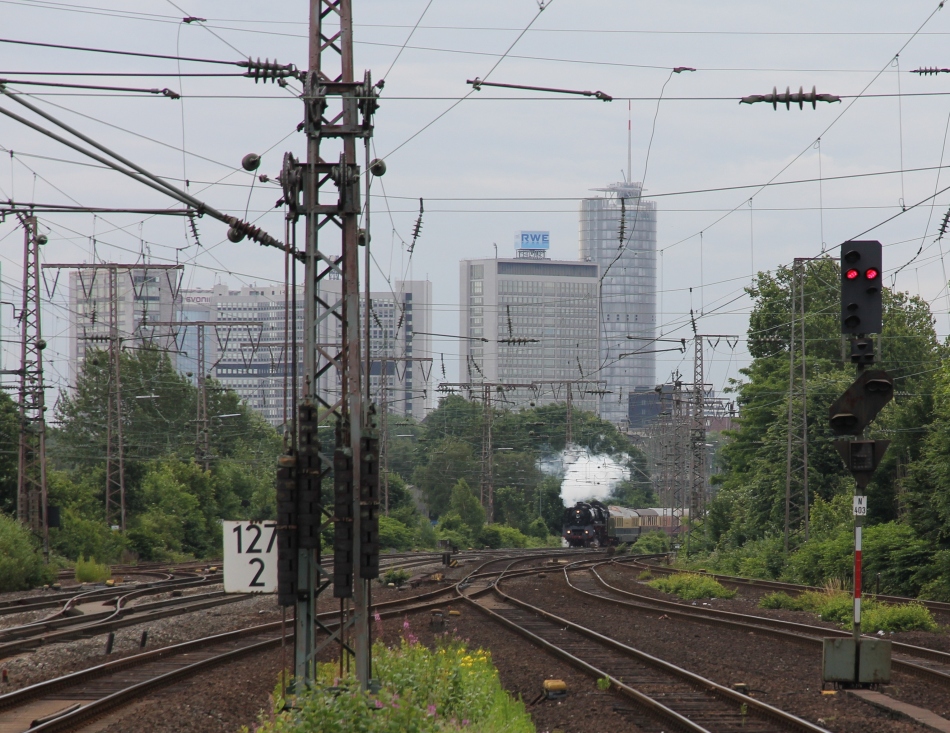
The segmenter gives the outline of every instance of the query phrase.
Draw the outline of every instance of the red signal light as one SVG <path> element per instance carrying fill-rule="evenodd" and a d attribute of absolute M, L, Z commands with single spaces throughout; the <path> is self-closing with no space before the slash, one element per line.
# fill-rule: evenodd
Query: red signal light
<path fill-rule="evenodd" d="M 853 268 L 846 271 L 845 276 L 847 280 L 854 280 L 858 278 L 860 274 L 859 270 Z"/>
<path fill-rule="evenodd" d="M 875 279 L 880 275 L 879 271 L 875 268 L 870 268 L 866 270 L 865 275 L 866 279 L 871 280 Z M 849 274 L 850 277 L 850 271 Z"/>

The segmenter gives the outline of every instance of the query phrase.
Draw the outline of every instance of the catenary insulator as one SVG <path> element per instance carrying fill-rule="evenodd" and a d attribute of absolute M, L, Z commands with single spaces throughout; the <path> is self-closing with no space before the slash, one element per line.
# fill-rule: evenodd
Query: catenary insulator
<path fill-rule="evenodd" d="M 762 102 L 771 104 L 776 111 L 779 104 L 784 104 L 786 109 L 790 109 L 792 104 L 797 104 L 802 110 L 805 103 L 809 103 L 814 110 L 819 102 L 840 102 L 841 98 L 835 94 L 817 93 L 815 85 L 807 94 L 800 85 L 798 93 L 792 93 L 789 86 L 784 93 L 778 93 L 775 86 L 771 94 L 745 96 L 739 100 L 740 104 L 751 104 Z"/>
<path fill-rule="evenodd" d="M 262 62 L 259 58 L 255 61 L 249 57 L 246 62 L 241 62 L 237 65 L 248 68 L 244 75 L 245 77 L 252 78 L 257 82 L 277 81 L 291 77 L 301 79 L 301 74 L 293 64 L 280 65 L 276 60 L 272 62 L 267 58 Z"/>

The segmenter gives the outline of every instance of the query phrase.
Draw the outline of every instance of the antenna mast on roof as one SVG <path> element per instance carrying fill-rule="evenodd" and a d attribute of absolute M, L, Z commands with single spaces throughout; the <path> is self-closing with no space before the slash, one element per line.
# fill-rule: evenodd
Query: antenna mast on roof
<path fill-rule="evenodd" d="M 627 181 L 629 184 L 632 180 L 632 133 L 631 110 L 631 101 L 628 99 L 628 133 L 627 168 Z"/>

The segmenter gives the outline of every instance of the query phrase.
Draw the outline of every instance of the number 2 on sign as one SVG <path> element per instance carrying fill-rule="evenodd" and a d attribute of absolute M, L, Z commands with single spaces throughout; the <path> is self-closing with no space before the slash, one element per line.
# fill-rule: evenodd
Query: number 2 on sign
<path fill-rule="evenodd" d="M 867 512 L 867 496 L 854 496 L 853 501 L 853 512 L 854 516 L 866 516 Z"/>

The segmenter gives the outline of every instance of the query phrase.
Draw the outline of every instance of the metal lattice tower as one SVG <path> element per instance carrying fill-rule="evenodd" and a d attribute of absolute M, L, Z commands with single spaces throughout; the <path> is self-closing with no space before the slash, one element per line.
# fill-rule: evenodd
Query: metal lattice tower
<path fill-rule="evenodd" d="M 19 372 L 19 420 L 17 518 L 42 539 L 45 553 L 48 558 L 48 519 L 45 439 L 46 435 L 42 352 L 45 346 L 41 333 L 41 322 L 39 245 L 46 240 L 37 233 L 37 219 L 31 216 L 22 216 L 21 221 L 24 228 L 24 259 L 22 289 L 22 308 L 20 316 L 21 334 L 21 355 Z"/>
<path fill-rule="evenodd" d="M 651 425 L 648 443 L 654 492 L 661 507 L 681 510 L 689 510 L 692 487 L 691 460 L 691 412 L 692 390 L 674 374 L 673 382 L 657 386 L 661 406 L 660 413 Z"/>
<path fill-rule="evenodd" d="M 309 63 L 303 90 L 307 160 L 303 166 L 286 153 L 281 178 L 290 221 L 297 221 L 301 192 L 306 226 L 304 302 L 304 394 L 300 409 L 298 444 L 298 534 L 302 516 L 316 528 L 330 521 L 347 530 L 335 540 L 334 578 L 321 564 L 319 531 L 298 548 L 295 627 L 295 676 L 300 686 L 314 679 L 316 655 L 326 644 L 339 643 L 342 656 L 348 648 L 354 653 L 356 676 L 365 690 L 370 676 L 369 572 L 363 570 L 360 558 L 363 522 L 371 522 L 378 507 L 364 497 L 367 484 L 360 475 L 367 470 L 364 450 L 376 443 L 375 410 L 363 390 L 360 315 L 359 239 L 368 245 L 369 232 L 360 233 L 361 187 L 369 178 L 369 144 L 378 95 L 368 72 L 360 82 L 354 81 L 352 0 L 310 0 Z M 331 632 L 316 619 L 318 596 L 330 586 L 340 601 L 341 625 Z M 333 460 L 320 452 L 319 442 L 304 436 L 326 421 L 336 422 L 337 445 Z M 323 498 L 321 482 L 331 464 L 343 468 L 335 477 L 338 497 L 352 496 L 348 512 Z M 341 323 L 342 341 L 339 347 L 317 343 L 318 326 L 329 318 Z M 321 297 L 321 282 L 328 278 L 341 279 L 341 296 L 331 302 Z M 317 389 L 320 377 L 329 372 L 338 375 L 339 392 L 320 394 Z M 364 140 L 367 167 L 361 174 L 356 147 L 358 139 Z M 351 553 L 339 544 L 342 536 L 352 536 Z M 316 628 L 323 628 L 328 637 L 317 643 Z M 341 559 L 349 557 L 349 570 Z M 342 582 L 351 577 L 352 587 Z"/>
<path fill-rule="evenodd" d="M 689 507 L 691 520 L 697 521 L 704 516 L 707 490 L 706 483 L 706 431 L 704 367 L 704 336 L 694 335 L 694 377 L 692 395 L 690 438 L 691 457 L 690 466 L 690 486 Z"/>
<path fill-rule="evenodd" d="M 110 376 L 107 404 L 106 485 L 105 499 L 106 521 L 110 526 L 118 526 L 124 533 L 126 517 L 122 394 L 121 383 L 121 338 L 119 332 L 118 295 L 117 270 L 111 267 L 108 272 L 109 333 L 108 337 Z"/>
<path fill-rule="evenodd" d="M 492 402 L 492 391 L 494 385 L 487 383 L 482 383 L 482 404 L 483 408 L 480 495 L 481 504 L 487 507 L 486 515 L 488 524 L 493 521 L 494 497 L 492 426 L 493 411 Z"/>
<path fill-rule="evenodd" d="M 795 258 L 791 275 L 789 359 L 789 385 L 787 415 L 787 442 L 784 525 L 784 550 L 788 553 L 790 534 L 801 532 L 807 541 L 809 534 L 808 444 L 807 427 L 807 380 L 805 354 L 805 290 L 806 258 Z"/>
<path fill-rule="evenodd" d="M 171 283 L 170 272 L 183 270 L 183 265 L 130 264 L 118 263 L 53 263 L 43 265 L 43 269 L 64 270 L 78 270 L 84 303 L 93 304 L 91 322 L 79 324 L 84 332 L 76 338 L 89 344 L 106 344 L 108 363 L 107 375 L 106 434 L 105 456 L 106 460 L 105 509 L 106 523 L 124 532 L 126 527 L 123 403 L 121 372 L 122 342 L 128 338 L 151 342 L 155 337 L 154 333 L 145 333 L 146 327 L 160 326 L 160 322 L 149 321 L 147 312 L 143 312 L 141 321 L 136 320 L 134 332 L 125 337 L 120 328 L 119 301 L 120 297 L 119 274 L 153 270 L 165 272 L 169 288 L 177 290 Z M 101 272 L 106 275 L 105 300 L 107 316 L 104 329 L 94 307 L 97 300 L 97 282 Z M 132 287 L 136 294 L 144 294 L 145 290 L 138 291 L 133 278 Z M 86 273 L 92 273 L 89 281 L 84 280 Z"/>

